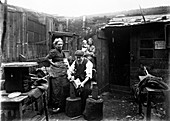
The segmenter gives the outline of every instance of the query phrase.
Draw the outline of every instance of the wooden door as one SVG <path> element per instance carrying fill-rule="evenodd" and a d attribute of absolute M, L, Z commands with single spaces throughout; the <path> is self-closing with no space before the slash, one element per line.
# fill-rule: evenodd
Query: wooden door
<path fill-rule="evenodd" d="M 113 34 L 110 38 L 110 48 L 109 46 L 110 52 L 109 56 L 110 68 L 110 84 L 116 86 L 116 85 L 120 86 L 124 86 L 129 87 L 130 83 L 130 34 L 128 29 L 119 29 L 114 31 L 114 36 Z"/>

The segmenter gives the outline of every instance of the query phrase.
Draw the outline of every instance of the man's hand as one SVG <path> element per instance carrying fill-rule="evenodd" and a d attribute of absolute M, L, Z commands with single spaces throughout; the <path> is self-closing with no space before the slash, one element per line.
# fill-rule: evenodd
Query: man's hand
<path fill-rule="evenodd" d="M 74 76 L 71 76 L 70 81 L 70 82 L 74 81 Z"/>
<path fill-rule="evenodd" d="M 89 79 L 89 77 L 86 77 L 84 81 L 82 83 L 81 81 L 80 87 L 84 87 L 84 86 Z"/>

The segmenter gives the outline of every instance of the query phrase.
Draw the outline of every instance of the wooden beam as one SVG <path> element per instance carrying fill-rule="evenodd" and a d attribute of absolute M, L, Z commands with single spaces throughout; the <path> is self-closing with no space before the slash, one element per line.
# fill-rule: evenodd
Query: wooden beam
<path fill-rule="evenodd" d="M 3 25 L 2 30 L 3 30 L 1 40 L 1 51 L 3 51 L 3 46 L 5 39 L 6 30 L 7 26 L 7 0 L 4 1 L 6 2 L 2 5 L 1 3 L 1 5 L 3 8 L 4 9 L 2 13 L 3 19 L 3 24 L 2 27 Z M 2 8 L 1 7 L 1 9 L 2 9 Z"/>
<path fill-rule="evenodd" d="M 2 60 L 3 50 L 3 46 L 5 39 L 6 30 L 7 16 L 7 0 L 5 0 L 5 4 L 2 4 L 0 1 L 0 80 L 2 77 L 2 72 L 1 74 L 2 70 L 1 66 Z"/>

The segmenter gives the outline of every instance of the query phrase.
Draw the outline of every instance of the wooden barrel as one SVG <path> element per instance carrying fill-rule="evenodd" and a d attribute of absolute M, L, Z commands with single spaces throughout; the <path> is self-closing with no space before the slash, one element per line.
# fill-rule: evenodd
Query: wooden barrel
<path fill-rule="evenodd" d="M 103 119 L 103 99 L 100 98 L 96 100 L 92 98 L 87 98 L 86 103 L 86 105 L 85 110 L 83 114 L 84 114 L 84 118 L 89 121 L 91 120 L 95 121 L 93 120 L 98 121 L 99 121 Z"/>
<path fill-rule="evenodd" d="M 73 99 L 69 97 L 66 99 L 66 108 L 65 112 L 67 116 L 71 117 L 75 117 L 81 115 L 81 98 L 79 97 L 73 98 Z"/>

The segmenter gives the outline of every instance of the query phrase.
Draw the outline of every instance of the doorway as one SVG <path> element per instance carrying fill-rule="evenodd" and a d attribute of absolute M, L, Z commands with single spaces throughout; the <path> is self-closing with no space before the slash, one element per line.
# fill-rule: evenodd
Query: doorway
<path fill-rule="evenodd" d="M 114 28 L 111 33 L 110 36 L 109 53 L 109 64 L 110 80 L 110 84 L 114 86 L 115 87 L 129 87 L 130 85 L 130 29 L 128 28 Z"/>

